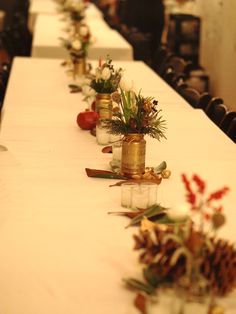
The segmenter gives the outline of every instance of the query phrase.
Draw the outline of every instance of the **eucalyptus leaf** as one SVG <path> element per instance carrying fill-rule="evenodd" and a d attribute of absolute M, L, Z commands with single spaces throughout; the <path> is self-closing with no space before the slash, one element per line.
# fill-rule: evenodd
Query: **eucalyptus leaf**
<path fill-rule="evenodd" d="M 168 212 L 167 215 L 163 216 L 160 218 L 155 220 L 154 222 L 157 222 L 161 224 L 166 224 L 171 225 L 182 224 L 187 222 L 188 218 L 185 218 L 173 219 L 168 216 Z"/>
<path fill-rule="evenodd" d="M 163 206 L 157 204 L 152 206 L 139 215 L 132 219 L 130 223 L 127 227 L 134 225 L 135 225 L 141 222 L 141 221 L 144 217 L 149 218 L 156 216 L 159 214 L 165 213 L 166 209 L 167 208 L 161 207 Z"/>
<path fill-rule="evenodd" d="M 160 173 L 167 168 L 167 164 L 164 160 L 160 165 L 154 168 L 154 172 L 156 173 Z"/>
<path fill-rule="evenodd" d="M 128 279 L 123 279 L 128 288 L 140 291 L 143 291 L 148 294 L 153 294 L 155 290 L 156 289 L 152 286 L 142 282 L 136 279 L 130 278 Z"/>

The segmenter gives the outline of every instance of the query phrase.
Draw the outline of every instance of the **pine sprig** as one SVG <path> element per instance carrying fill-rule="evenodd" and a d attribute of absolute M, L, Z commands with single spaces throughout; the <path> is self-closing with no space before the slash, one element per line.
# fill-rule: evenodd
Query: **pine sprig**
<path fill-rule="evenodd" d="M 130 133 L 136 133 L 141 134 L 148 135 L 159 140 L 162 138 L 166 138 L 165 136 L 166 122 L 160 114 L 162 110 L 157 110 L 157 102 L 151 97 L 144 97 L 139 94 L 137 95 L 131 91 L 124 92 L 121 88 L 120 92 L 120 96 L 119 111 L 113 112 L 113 119 L 106 121 L 106 126 L 111 134 L 120 135 Z"/>

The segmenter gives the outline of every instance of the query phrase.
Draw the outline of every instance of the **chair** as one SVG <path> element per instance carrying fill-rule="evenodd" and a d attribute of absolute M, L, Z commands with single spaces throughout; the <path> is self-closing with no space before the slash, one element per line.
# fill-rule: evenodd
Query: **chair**
<path fill-rule="evenodd" d="M 193 107 L 196 108 L 198 107 L 199 99 L 200 99 L 200 95 L 198 91 L 193 88 L 189 87 L 185 85 L 180 86 L 178 89 L 179 94 Z"/>
<path fill-rule="evenodd" d="M 232 121 L 236 116 L 236 111 L 230 111 L 228 112 L 227 112 L 223 120 L 221 121 L 220 126 L 221 130 L 225 132 L 226 134 L 229 128 L 230 124 Z"/>
<path fill-rule="evenodd" d="M 185 82 L 176 87 L 176 91 L 187 101 L 189 102 L 192 107 L 201 109 L 205 110 L 212 98 L 212 97 L 209 93 L 205 92 L 201 94 L 197 90 L 192 87 L 188 86 Z"/>
<path fill-rule="evenodd" d="M 226 106 L 223 104 L 216 104 L 212 109 L 211 113 L 208 115 L 211 120 L 217 125 L 219 126 L 222 121 L 224 118 L 226 114 L 227 110 Z"/>
<path fill-rule="evenodd" d="M 166 66 L 169 67 L 173 68 L 173 69 L 177 74 L 182 73 L 188 75 L 191 70 L 192 70 L 193 66 L 192 62 L 188 61 L 186 61 L 182 58 L 178 57 L 174 55 L 171 57 L 170 57 L 168 61 Z"/>
<path fill-rule="evenodd" d="M 223 100 L 221 98 L 217 97 L 213 97 L 207 106 L 204 111 L 205 111 L 206 114 L 210 117 L 212 114 L 214 110 L 215 106 L 222 104 L 223 104 Z"/>
<path fill-rule="evenodd" d="M 212 99 L 212 96 L 207 92 L 205 92 L 201 94 L 199 100 L 197 107 L 198 108 L 199 108 L 205 111 L 207 107 Z"/>
<path fill-rule="evenodd" d="M 227 132 L 227 134 L 234 142 L 235 144 L 236 142 L 236 118 L 233 118 L 233 119 L 230 124 L 229 128 Z"/>
<path fill-rule="evenodd" d="M 154 55 L 152 59 L 151 66 L 154 71 L 159 74 L 164 70 L 164 68 L 168 61 L 173 55 L 173 54 L 165 45 L 161 45 L 154 53 Z"/>

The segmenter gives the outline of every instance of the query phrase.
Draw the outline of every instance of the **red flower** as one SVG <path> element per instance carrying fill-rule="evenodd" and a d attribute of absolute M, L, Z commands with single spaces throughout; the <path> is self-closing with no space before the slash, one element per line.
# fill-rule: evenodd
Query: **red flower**
<path fill-rule="evenodd" d="M 211 202 L 213 200 L 218 200 L 222 198 L 230 189 L 227 187 L 223 187 L 223 188 L 217 191 L 210 194 L 207 200 L 207 202 Z"/>
<path fill-rule="evenodd" d="M 185 174 L 182 174 L 182 179 L 184 184 L 187 191 L 187 195 L 186 195 L 188 203 L 190 203 L 193 208 L 196 202 L 196 194 L 192 191 L 191 187 L 190 182 L 187 178 Z"/>
<path fill-rule="evenodd" d="M 196 184 L 198 188 L 198 192 L 201 194 L 204 194 L 206 185 L 205 183 L 198 175 L 194 174 L 192 180 L 193 178 L 193 180 Z"/>

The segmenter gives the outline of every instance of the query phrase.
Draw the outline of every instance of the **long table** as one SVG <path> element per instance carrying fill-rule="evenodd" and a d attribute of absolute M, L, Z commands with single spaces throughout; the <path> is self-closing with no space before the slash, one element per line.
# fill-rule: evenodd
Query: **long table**
<path fill-rule="evenodd" d="M 86 131 L 80 130 L 76 124 L 76 115 L 86 107 L 80 94 L 70 94 L 68 88 L 69 79 L 65 74 L 59 60 L 45 59 L 15 58 L 4 104 L 4 113 L 0 141 L 9 151 L 0 153 L 0 200 L 1 208 L 0 293 L 1 297 L 0 312 L 10 314 L 75 314 L 79 313 L 88 314 L 138 314 L 133 305 L 133 294 L 124 288 L 122 279 L 130 276 L 135 277 L 140 274 L 140 267 L 137 262 L 137 256 L 132 250 L 133 244 L 132 235 L 138 232 L 136 228 L 123 229 L 129 221 L 123 217 L 108 216 L 107 211 L 120 211 L 120 187 L 109 188 L 110 180 L 87 178 L 84 168 L 109 169 L 110 155 L 102 153 L 94 138 Z M 156 96 L 168 124 L 167 139 L 160 142 L 147 138 L 147 165 L 157 165 L 165 159 L 172 174 L 171 178 L 163 182 L 158 189 L 158 201 L 168 207 L 184 202 L 184 192 L 179 175 L 184 172 L 188 174 L 197 173 L 207 181 L 209 192 L 226 184 L 233 189 L 223 201 L 228 224 L 221 230 L 221 235 L 233 241 L 236 239 L 235 221 L 236 215 L 234 211 L 236 175 L 235 163 L 236 159 L 236 146 L 208 118 L 201 110 L 194 110 L 163 81 L 141 62 L 119 62 L 115 64 L 127 69 L 127 75 L 134 78 L 138 90 L 142 85 L 144 94 Z M 235 314 L 235 292 L 231 298 L 226 299 L 227 314 Z M 162 307 L 160 314 L 168 314 Z M 139 77 L 135 76 L 138 71 Z"/>
<path fill-rule="evenodd" d="M 57 6 L 55 2 L 52 0 L 32 0 L 30 1 L 29 14 L 29 25 L 31 30 L 33 31 L 34 27 L 37 17 L 41 14 L 53 15 L 58 14 Z M 102 19 L 102 15 L 101 11 L 92 3 L 89 3 L 87 8 L 86 11 L 86 16 L 90 19 Z"/>
<path fill-rule="evenodd" d="M 66 58 L 68 54 L 65 48 L 61 44 L 59 38 L 68 37 L 65 31 L 66 27 L 66 24 L 59 15 L 54 15 L 40 14 L 37 18 L 35 25 L 33 36 L 32 51 L 32 57 L 51 58 Z M 133 60 L 133 48 L 117 31 L 113 30 L 101 19 L 94 19 L 87 17 L 88 21 L 87 22 L 90 28 L 92 36 L 94 37 L 94 43 L 89 47 L 88 56 L 91 59 L 97 59 L 100 57 L 105 57 L 108 53 L 113 60 Z"/>

